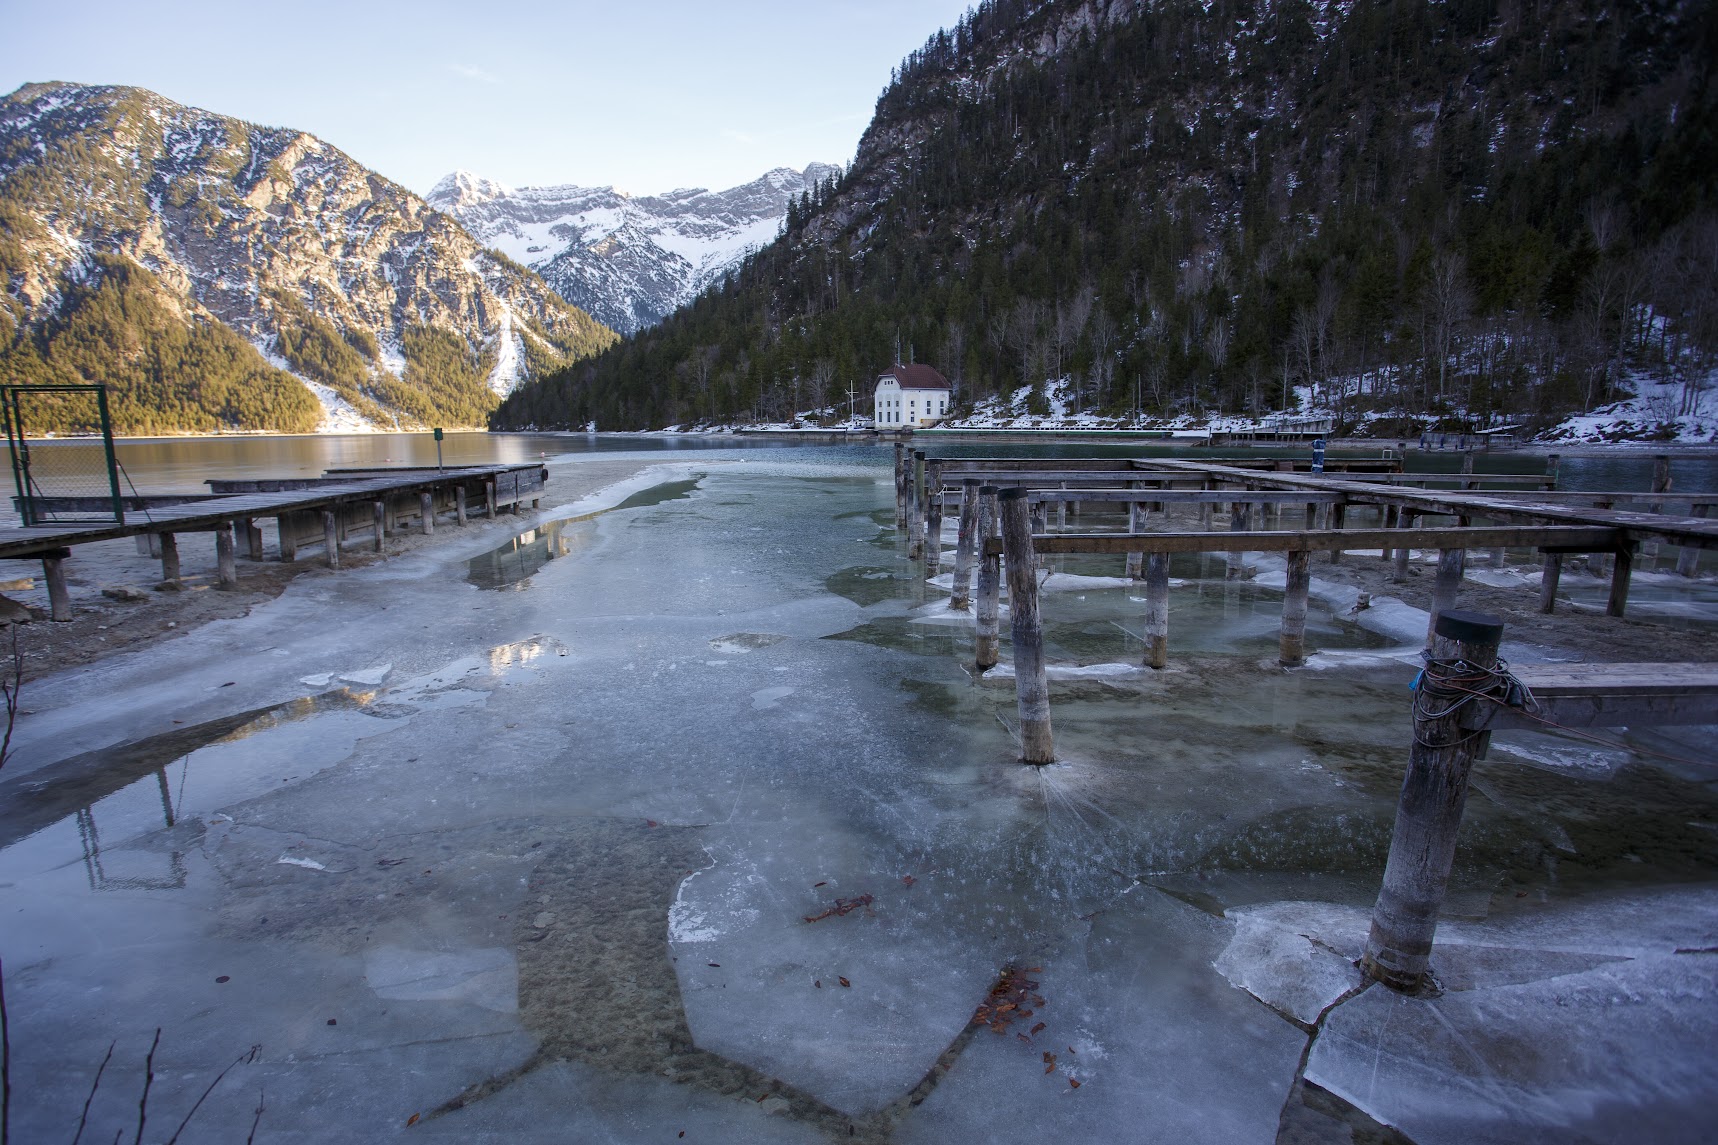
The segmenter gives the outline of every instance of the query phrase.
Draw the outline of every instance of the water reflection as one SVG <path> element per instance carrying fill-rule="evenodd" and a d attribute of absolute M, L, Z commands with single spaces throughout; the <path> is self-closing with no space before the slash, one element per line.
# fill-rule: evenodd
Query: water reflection
<path fill-rule="evenodd" d="M 468 561 L 468 582 L 484 589 L 522 589 L 530 578 L 549 561 L 581 551 L 594 542 L 595 530 L 589 523 L 605 513 L 652 506 L 690 496 L 702 479 L 701 475 L 688 480 L 662 483 L 633 495 L 611 509 L 553 521 L 523 531 L 495 549 Z"/>

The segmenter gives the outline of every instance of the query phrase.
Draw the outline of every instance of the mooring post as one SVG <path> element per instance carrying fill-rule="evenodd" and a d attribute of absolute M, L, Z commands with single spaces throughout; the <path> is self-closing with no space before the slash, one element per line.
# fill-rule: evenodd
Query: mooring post
<path fill-rule="evenodd" d="M 1010 599 L 1013 663 L 1015 676 L 1022 762 L 1037 765 L 1053 762 L 1053 744 L 1038 597 L 1037 577 L 1025 488 L 1004 489 L 999 499 Z"/>
<path fill-rule="evenodd" d="M 1135 534 L 1143 532 L 1145 512 L 1140 502 L 1129 502 L 1128 507 L 1128 532 Z M 1138 580 L 1143 575 L 1144 552 L 1128 552 L 1125 559 L 1125 576 Z"/>
<path fill-rule="evenodd" d="M 488 519 L 493 520 L 497 514 L 497 505 L 496 484 L 493 478 L 486 479 L 485 486 L 486 510 Z"/>
<path fill-rule="evenodd" d="M 455 489 L 456 523 L 462 527 L 467 525 L 467 497 L 465 487 L 458 484 Z"/>
<path fill-rule="evenodd" d="M 1504 625 L 1492 615 L 1451 610 L 1440 617 L 1427 664 L 1415 690 L 1412 742 L 1382 884 L 1361 966 L 1367 975 L 1393 989 L 1411 992 L 1423 983 L 1452 864 L 1472 763 L 1482 753 L 1490 735 L 1464 730 L 1460 725 L 1461 701 L 1490 682 L 1487 674 L 1495 670 Z"/>
<path fill-rule="evenodd" d="M 373 519 L 373 540 L 374 550 L 379 553 L 383 552 L 385 547 L 386 523 L 386 502 L 378 500 L 372 503 Z"/>
<path fill-rule="evenodd" d="M 1286 583 L 1279 646 L 1279 662 L 1287 668 L 1305 664 L 1305 637 L 1310 581 L 1310 553 L 1305 550 L 1291 550 L 1286 555 Z"/>
<path fill-rule="evenodd" d="M 1331 507 L 1331 527 L 1335 530 L 1341 530 L 1345 527 L 1346 511 L 1346 502 L 1339 501 Z M 1340 563 L 1343 553 L 1340 541 L 1333 545 L 1330 555 L 1330 563 L 1335 564 Z"/>
<path fill-rule="evenodd" d="M 1666 454 L 1654 455 L 1654 472 L 1652 482 L 1652 492 L 1656 494 L 1668 493 L 1673 488 L 1670 467 L 1670 457 Z M 1654 513 L 1663 512 L 1662 502 L 1649 503 L 1648 511 Z"/>
<path fill-rule="evenodd" d="M 1675 570 L 1678 575 L 1689 578 L 1696 575 L 1700 552 L 1696 546 L 1684 545 L 1679 550 Z M 1691 515 L 1700 518 L 1708 517 L 1709 507 L 1705 504 L 1694 504 L 1691 508 Z"/>
<path fill-rule="evenodd" d="M 942 476 L 943 460 L 933 459 L 927 463 L 927 504 L 926 535 L 928 544 L 925 550 L 925 560 L 927 575 L 933 577 L 938 575 L 942 551 L 943 485 Z"/>
<path fill-rule="evenodd" d="M 973 559 L 978 527 L 978 490 L 981 484 L 975 479 L 964 479 L 962 483 L 961 503 L 958 524 L 957 542 L 950 607 L 964 612 L 970 608 Z"/>
<path fill-rule="evenodd" d="M 247 543 L 248 557 L 251 561 L 260 562 L 264 560 L 264 541 L 263 530 L 253 518 L 246 518 L 243 522 Z"/>
<path fill-rule="evenodd" d="M 1398 527 L 1400 512 L 1398 506 L 1390 505 L 1384 507 L 1383 513 L 1382 528 L 1391 529 Z M 1388 561 L 1392 560 L 1394 553 L 1393 548 L 1386 546 L 1381 551 L 1381 560 Z"/>
<path fill-rule="evenodd" d="M 160 532 L 162 576 L 163 582 L 177 586 L 181 581 L 181 564 L 175 534 L 168 532 Z"/>
<path fill-rule="evenodd" d="M 1403 544 L 1394 549 L 1394 566 L 1392 579 L 1398 583 L 1405 582 L 1408 577 L 1412 549 L 1410 544 Z M 1405 530 L 1413 528 L 1416 515 L 1414 511 L 1404 506 L 1399 511 L 1396 523 L 1397 527 Z"/>
<path fill-rule="evenodd" d="M 925 455 L 920 451 L 912 451 L 908 481 L 908 499 L 907 508 L 909 539 L 908 559 L 917 559 L 922 555 L 924 523 L 921 510 L 922 496 L 920 485 Z"/>
<path fill-rule="evenodd" d="M 1247 502 L 1232 502 L 1230 509 L 1230 529 L 1232 533 L 1249 531 L 1251 505 Z M 1227 554 L 1226 575 L 1230 580 L 1244 575 L 1244 562 L 1245 552 L 1240 549 L 1231 549 Z"/>
<path fill-rule="evenodd" d="M 1436 633 L 1438 616 L 1453 608 L 1464 573 L 1466 549 L 1461 548 L 1441 548 L 1426 639 L 1428 648 L 1432 644 Z"/>
<path fill-rule="evenodd" d="M 63 562 L 72 553 L 68 547 L 45 551 L 42 555 L 43 569 L 50 600 L 50 619 L 56 622 L 70 622 L 74 617 Z"/>
<path fill-rule="evenodd" d="M 1556 489 L 1559 477 L 1561 455 L 1555 452 L 1547 455 L 1546 470 L 1546 478 L 1545 487 L 1552 490 Z"/>
<path fill-rule="evenodd" d="M 897 441 L 894 445 L 895 522 L 897 530 L 904 528 L 906 524 L 907 502 L 905 450 L 904 443 Z"/>
<path fill-rule="evenodd" d="M 1554 613 L 1556 595 L 1559 587 L 1563 558 L 1561 553 L 1553 552 L 1545 552 L 1543 556 L 1542 573 L 1540 589 L 1540 613 L 1549 615 Z"/>
<path fill-rule="evenodd" d="M 1167 665 L 1169 565 L 1170 554 L 1161 552 L 1147 554 L 1145 580 L 1144 654 L 1143 664 L 1154 669 L 1164 669 Z"/>
<path fill-rule="evenodd" d="M 236 570 L 234 525 L 233 521 L 223 521 L 216 527 L 215 536 L 218 578 L 218 584 L 221 589 L 237 588 L 238 580 Z"/>
<path fill-rule="evenodd" d="M 427 491 L 420 493 L 420 518 L 421 530 L 424 535 L 433 535 L 435 514 L 433 492 Z M 517 501 L 514 507 L 517 511 Z"/>
<path fill-rule="evenodd" d="M 1635 546 L 1631 543 L 1625 543 L 1615 551 L 1609 595 L 1607 603 L 1607 615 L 1615 617 L 1625 617 L 1627 600 L 1634 561 Z"/>
<path fill-rule="evenodd" d="M 324 510 L 322 516 L 325 550 L 327 561 L 327 566 L 332 569 L 339 569 L 339 559 L 340 543 L 336 516 L 332 511 Z"/>
<path fill-rule="evenodd" d="M 977 588 L 975 659 L 977 669 L 983 671 L 995 666 L 999 658 L 999 602 L 1001 571 L 1001 553 L 991 552 L 988 542 L 996 535 L 998 523 L 998 489 L 993 486 L 981 486 L 978 492 L 978 517 L 976 541 L 980 554 Z"/>
<path fill-rule="evenodd" d="M 297 533 L 291 525 L 292 514 L 281 514 L 276 517 L 281 562 L 291 562 L 296 560 L 297 552 Z"/>

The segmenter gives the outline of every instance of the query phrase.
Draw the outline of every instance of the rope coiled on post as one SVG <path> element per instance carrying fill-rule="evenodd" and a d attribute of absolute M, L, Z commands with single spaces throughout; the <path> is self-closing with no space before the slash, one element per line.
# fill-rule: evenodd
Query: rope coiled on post
<path fill-rule="evenodd" d="M 1444 748 L 1461 745 L 1486 732 L 1482 730 L 1471 731 L 1450 743 L 1433 743 L 1421 737 L 1421 721 L 1439 720 L 1456 715 L 1462 708 L 1478 700 L 1531 712 L 1539 709 L 1530 689 L 1509 671 L 1507 661 L 1500 656 L 1493 667 L 1483 667 L 1460 658 L 1436 659 L 1429 651 L 1421 653 L 1426 665 L 1412 683 L 1415 742 L 1429 748 Z"/>

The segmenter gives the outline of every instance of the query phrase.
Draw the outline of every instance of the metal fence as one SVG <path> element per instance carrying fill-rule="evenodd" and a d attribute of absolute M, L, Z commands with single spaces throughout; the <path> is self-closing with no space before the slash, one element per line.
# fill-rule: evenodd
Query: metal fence
<path fill-rule="evenodd" d="M 16 490 L 15 505 L 24 525 L 123 522 L 124 516 L 105 385 L 16 386 L 0 386 L 0 395 Z"/>

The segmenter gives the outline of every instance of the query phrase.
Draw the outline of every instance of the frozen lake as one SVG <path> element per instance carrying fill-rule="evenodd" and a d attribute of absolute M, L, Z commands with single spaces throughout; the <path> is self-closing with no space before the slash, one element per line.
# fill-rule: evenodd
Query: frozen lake
<path fill-rule="evenodd" d="M 1176 560 L 1169 671 L 1138 670 L 1141 603 L 1114 559 L 1068 559 L 1043 593 L 1059 762 L 1039 771 L 1016 763 L 1012 680 L 971 678 L 971 625 L 915 573 L 895 535 L 886 448 L 652 451 L 659 466 L 594 503 L 562 508 L 505 545 L 466 539 L 337 576 L 306 576 L 253 613 L 34 688 L 0 792 L 0 901 L 18 1141 L 70 1141 L 110 1044 L 86 1139 L 131 1134 L 157 1027 L 147 1139 L 165 1139 L 220 1070 L 239 1059 L 179 1140 L 244 1141 L 262 1104 L 256 1141 L 709 1142 L 1334 1142 L 1374 1118 L 1419 1142 L 1699 1139 L 1709 1132 L 1718 1026 L 1718 755 L 1699 733 L 1622 735 L 1616 745 L 1501 733 L 1475 775 L 1438 957 L 1443 996 L 1414 1001 L 1359 986 L 1351 965 L 1380 876 L 1407 744 L 1415 646 L 1381 607 L 1363 628 L 1335 595 L 1312 605 L 1308 670 L 1274 667 L 1279 594 L 1263 561 L 1259 584 L 1225 581 L 1221 558 Z"/>

